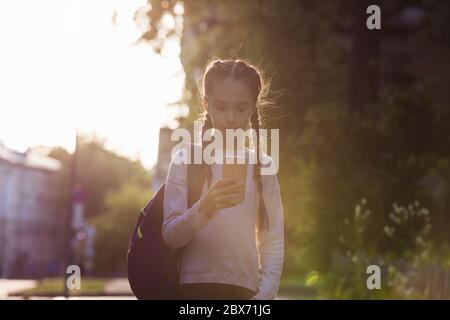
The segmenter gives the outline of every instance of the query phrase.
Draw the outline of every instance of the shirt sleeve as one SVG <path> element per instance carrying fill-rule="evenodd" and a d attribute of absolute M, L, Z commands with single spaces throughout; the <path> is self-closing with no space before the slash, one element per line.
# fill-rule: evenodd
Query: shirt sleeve
<path fill-rule="evenodd" d="M 251 299 L 260 300 L 270 300 L 275 299 L 278 291 L 284 260 L 284 214 L 279 184 L 278 183 L 277 174 L 262 176 L 263 182 L 263 191 L 262 195 L 266 209 L 269 221 L 269 227 L 262 230 L 257 230 L 258 249 L 259 253 L 261 266 L 260 270 L 261 278 L 258 293 Z"/>
<path fill-rule="evenodd" d="M 166 181 L 164 197 L 164 217 L 161 232 L 164 242 L 173 249 L 180 248 L 189 243 L 199 229 L 207 223 L 208 218 L 199 211 L 200 203 L 200 199 L 190 208 L 187 207 L 187 165 L 182 163 L 181 160 L 184 149 L 180 149 L 174 155 L 171 161 L 168 172 Z"/>

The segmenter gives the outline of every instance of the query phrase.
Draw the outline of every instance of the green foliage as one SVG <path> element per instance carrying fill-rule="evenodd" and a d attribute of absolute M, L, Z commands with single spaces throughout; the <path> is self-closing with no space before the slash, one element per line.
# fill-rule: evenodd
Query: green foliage
<path fill-rule="evenodd" d="M 355 206 L 354 213 L 350 219 L 346 218 L 344 222 L 344 228 L 339 238 L 340 250 L 335 252 L 333 263 L 333 268 L 325 276 L 321 288 L 320 295 L 325 298 L 340 299 L 372 299 L 384 297 L 388 294 L 389 288 L 387 284 L 389 277 L 382 276 L 381 290 L 369 290 L 366 285 L 366 280 L 368 276 L 366 272 L 368 266 L 374 264 L 383 267 L 383 261 L 378 261 L 372 242 L 366 236 L 370 220 L 371 211 L 367 207 L 367 199 L 363 199 Z"/>
<path fill-rule="evenodd" d="M 384 226 L 384 232 L 395 245 L 390 246 L 397 251 L 397 255 L 403 255 L 405 259 L 410 259 L 419 252 L 421 257 L 425 257 L 428 251 L 430 243 L 428 239 L 431 231 L 431 219 L 428 210 L 420 206 L 420 202 L 416 201 L 414 203 L 407 206 L 401 206 L 395 203 L 393 205 L 393 210 L 389 215 L 391 225 Z"/>
<path fill-rule="evenodd" d="M 119 190 L 108 193 L 105 198 L 104 203 L 105 211 L 99 216 L 90 221 L 96 229 L 95 248 L 95 270 L 97 274 L 107 275 L 122 274 L 126 273 L 126 255 L 129 240 L 140 211 L 151 197 L 151 193 L 149 190 L 133 184 L 128 184 L 121 187 Z"/>
<path fill-rule="evenodd" d="M 103 142 L 96 137 L 80 137 L 76 163 L 76 180 L 83 186 L 87 194 L 85 216 L 96 227 L 95 246 L 95 259 L 94 264 L 95 274 L 103 276 L 107 274 L 111 275 L 118 274 L 123 275 L 126 270 L 126 254 L 128 242 L 140 209 L 150 198 L 150 176 L 148 172 L 139 161 L 133 161 L 106 149 Z M 49 155 L 61 161 L 62 168 L 58 175 L 59 204 L 63 212 L 69 212 L 71 198 L 70 187 L 70 176 L 72 168 L 73 155 L 61 148 L 54 148 Z"/>
<path fill-rule="evenodd" d="M 106 149 L 103 141 L 97 137 L 81 136 L 79 139 L 79 146 L 76 163 L 77 171 L 77 182 L 81 184 L 86 191 L 87 195 L 85 213 L 87 218 L 93 217 L 99 214 L 102 210 L 103 199 L 108 192 L 119 188 L 126 183 L 131 183 L 150 188 L 150 176 L 148 171 L 143 167 L 139 161 L 134 161 Z M 62 162 L 63 167 L 60 173 L 59 182 L 62 202 L 69 206 L 68 202 L 70 199 L 70 175 L 73 157 L 65 150 L 60 148 L 56 148 L 50 152 L 50 156 L 54 157 Z"/>
<path fill-rule="evenodd" d="M 393 244 L 390 248 L 395 248 L 399 251 L 386 254 L 377 250 L 367 236 L 367 229 L 371 222 L 371 211 L 366 207 L 367 203 L 366 199 L 362 199 L 360 203 L 356 205 L 352 219 L 345 219 L 345 227 L 339 239 L 340 250 L 335 252 L 333 264 L 333 268 L 325 275 L 321 285 L 320 295 L 325 298 L 342 299 L 364 299 L 409 298 L 420 297 L 420 292 L 415 292 L 410 288 L 411 284 L 418 276 L 416 267 L 426 262 L 430 252 L 431 244 L 428 238 L 431 228 L 428 210 L 420 206 L 418 201 L 405 207 L 394 204 L 393 211 L 390 215 L 390 223 L 383 228 L 384 233 Z M 382 269 L 381 280 L 381 289 L 369 290 L 366 285 L 366 281 L 369 276 L 366 272 L 368 265 L 377 265 Z M 380 229 L 379 233 L 384 234 Z"/>
<path fill-rule="evenodd" d="M 383 228 L 384 233 L 392 244 L 390 247 L 396 252 L 391 251 L 387 258 L 402 262 L 396 266 L 391 265 L 390 269 L 395 278 L 390 285 L 395 287 L 395 294 L 408 298 L 424 298 L 423 293 L 418 290 L 414 283 L 422 276 L 420 272 L 422 267 L 429 265 L 439 255 L 432 256 L 432 244 L 430 240 L 431 227 L 431 218 L 428 210 L 420 205 L 419 200 L 406 206 L 399 205 L 396 203 L 393 204 L 393 210 L 389 215 L 390 223 Z"/>

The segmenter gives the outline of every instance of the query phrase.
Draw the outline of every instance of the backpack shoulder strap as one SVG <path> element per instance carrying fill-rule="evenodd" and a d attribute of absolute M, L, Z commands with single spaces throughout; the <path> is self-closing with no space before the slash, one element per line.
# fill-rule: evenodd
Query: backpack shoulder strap
<path fill-rule="evenodd" d="M 199 200 L 206 177 L 205 172 L 205 167 L 203 163 L 199 164 L 192 163 L 187 165 L 187 176 L 188 198 L 188 209 Z M 193 157 L 194 151 L 194 144 L 191 144 L 191 154 Z"/>
<path fill-rule="evenodd" d="M 201 164 L 188 164 L 187 169 L 187 175 L 188 197 L 188 208 L 192 207 L 192 205 L 196 203 L 200 198 L 203 186 L 205 179 L 205 175 L 204 166 Z"/>

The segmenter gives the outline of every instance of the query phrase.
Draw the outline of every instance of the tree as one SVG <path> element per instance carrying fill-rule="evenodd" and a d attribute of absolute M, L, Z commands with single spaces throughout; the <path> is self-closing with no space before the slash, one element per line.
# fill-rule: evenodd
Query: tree
<path fill-rule="evenodd" d="M 102 210 L 102 205 L 104 197 L 109 191 L 118 189 L 123 185 L 127 183 L 133 183 L 144 188 L 150 189 L 150 174 L 142 165 L 139 161 L 134 161 L 108 150 L 104 146 L 104 142 L 95 137 L 80 136 L 77 165 L 77 182 L 81 184 L 85 190 L 87 194 L 85 214 L 87 218 L 97 216 Z M 68 209 L 70 200 L 69 171 L 70 159 L 71 155 L 63 148 L 56 148 L 50 151 L 49 155 L 61 161 L 62 167 L 59 180 L 61 193 L 61 201 L 66 203 Z"/>
<path fill-rule="evenodd" d="M 151 196 L 151 191 L 143 188 L 134 184 L 127 184 L 122 186 L 117 190 L 108 193 L 103 202 L 105 208 L 102 214 L 92 220 L 92 224 L 96 229 L 95 252 L 95 273 L 103 275 L 122 275 L 126 273 L 126 255 L 128 247 L 128 243 L 139 213 Z"/>

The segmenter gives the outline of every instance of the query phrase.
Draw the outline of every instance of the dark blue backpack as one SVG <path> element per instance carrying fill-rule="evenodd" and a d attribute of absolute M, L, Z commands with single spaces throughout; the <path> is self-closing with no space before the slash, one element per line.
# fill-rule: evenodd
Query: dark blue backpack
<path fill-rule="evenodd" d="M 130 240 L 129 247 L 127 254 L 128 274 L 128 278 L 132 291 L 139 300 L 171 300 L 178 299 L 179 289 L 179 270 L 180 268 L 179 259 L 182 248 L 173 250 L 165 244 L 161 234 L 163 219 L 163 209 L 165 185 L 163 185 L 154 196 L 141 211 Z M 188 206 L 189 208 L 199 200 L 205 179 L 204 168 L 203 164 L 189 164 L 187 168 L 188 198 Z"/>

